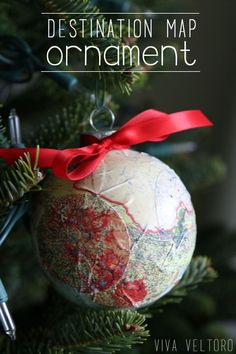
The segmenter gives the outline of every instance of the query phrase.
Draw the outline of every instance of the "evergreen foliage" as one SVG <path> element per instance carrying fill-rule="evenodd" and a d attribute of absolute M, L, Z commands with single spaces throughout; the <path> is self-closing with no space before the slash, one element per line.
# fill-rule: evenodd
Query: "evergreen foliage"
<path fill-rule="evenodd" d="M 58 306 L 51 315 L 51 321 L 46 321 L 46 325 L 33 329 L 27 335 L 20 333 L 18 343 L 12 343 L 8 346 L 6 354 L 56 354 L 60 353 L 65 354 L 94 354 L 98 353 L 109 354 L 115 353 L 123 348 L 129 348 L 134 344 L 141 344 L 149 335 L 146 329 L 145 316 L 135 311 L 105 311 L 93 310 L 81 311 L 81 309 L 74 310 L 68 314 L 62 313 L 58 317 Z M 6 340 L 1 346 L 6 345 Z"/>
<path fill-rule="evenodd" d="M 20 330 L 17 343 L 7 344 L 8 351 L 5 354 L 55 354 L 59 353 L 66 354 L 94 354 L 98 353 L 111 354 L 125 348 L 129 349 L 132 345 L 143 343 L 149 335 L 147 328 L 146 317 L 149 317 L 156 312 L 160 312 L 164 305 L 171 303 L 178 303 L 187 295 L 189 291 L 195 289 L 200 283 L 212 281 L 216 278 L 216 273 L 211 266 L 210 260 L 206 257 L 196 257 L 192 261 L 183 278 L 171 292 L 148 308 L 142 309 L 139 311 L 98 310 L 92 309 L 84 310 L 79 307 L 65 303 L 62 299 L 58 298 L 49 304 L 50 309 L 49 314 L 44 313 L 42 322 L 45 324 L 31 329 L 29 333 Z M 0 349 L 5 347 L 7 342 L 5 338 L 0 346 Z"/>
<path fill-rule="evenodd" d="M 81 0 L 44 0 L 46 12 L 64 13 L 63 17 L 67 20 L 67 24 L 72 18 L 78 20 L 78 24 L 80 19 L 92 20 L 94 24 L 96 20 L 103 21 L 105 29 L 106 30 L 108 26 L 106 19 L 100 12 L 98 8 L 91 5 L 90 0 L 79 1 Z M 140 76 L 131 70 L 137 69 L 135 57 L 133 53 L 127 52 L 124 65 L 120 66 L 118 65 L 110 66 L 103 60 L 101 67 L 98 65 L 96 60 L 94 60 L 91 66 L 91 70 L 97 71 L 101 70 L 110 72 L 113 75 L 107 75 L 107 73 L 99 74 L 99 78 L 105 74 L 107 83 L 113 84 L 113 87 L 120 87 L 121 91 L 130 94 L 132 85 Z M 125 38 L 123 40 L 117 36 L 115 37 L 108 37 L 104 38 L 101 36 L 90 38 L 90 31 L 85 30 L 84 37 L 78 37 L 78 42 L 84 45 L 96 45 L 102 55 L 107 46 L 118 46 L 121 48 L 124 43 Z M 117 51 L 115 50 L 110 50 L 107 56 L 107 61 L 114 64 L 117 60 Z M 119 55 L 123 55 L 121 51 Z M 80 13 L 78 15 L 74 13 Z M 132 65 L 129 63 L 135 63 Z M 73 13 L 71 16 L 70 13 Z M 122 60 L 120 60 L 121 64 Z"/>
<path fill-rule="evenodd" d="M 87 112 L 92 111 L 94 103 L 90 98 L 84 96 L 84 99 L 68 107 L 64 107 L 60 112 L 44 120 L 44 122 L 28 137 L 27 142 L 27 146 L 34 146 L 36 144 L 42 147 L 64 149 L 73 146 L 79 146 L 79 136 L 81 132 L 86 125 L 88 120 L 86 116 Z"/>
<path fill-rule="evenodd" d="M 44 175 L 37 167 L 37 164 L 32 165 L 29 153 L 25 153 L 24 156 L 19 158 L 12 167 L 3 170 L 1 174 L 0 181 L 0 193 L 1 197 L 0 202 L 0 209 L 1 215 L 5 210 L 7 208 L 21 198 L 30 191 L 35 190 L 40 190 L 38 183 L 43 179 Z"/>

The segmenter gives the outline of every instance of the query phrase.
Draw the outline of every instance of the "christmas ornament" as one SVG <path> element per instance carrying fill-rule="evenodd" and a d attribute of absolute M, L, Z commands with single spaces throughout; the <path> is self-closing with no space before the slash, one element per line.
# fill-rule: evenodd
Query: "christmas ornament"
<path fill-rule="evenodd" d="M 196 233 L 195 216 L 189 195 L 179 178 L 170 168 L 159 160 L 146 154 L 124 149 L 126 150 L 113 150 L 108 153 L 95 171 L 83 180 L 76 182 L 50 177 L 36 204 L 34 226 L 39 258 L 42 266 L 53 283 L 66 295 L 77 302 L 85 301 L 86 303 L 116 307 L 138 307 L 146 305 L 156 300 L 170 290 L 182 276 L 191 259 L 194 250 Z"/>
<path fill-rule="evenodd" d="M 103 306 L 117 308 L 136 308 L 150 304 L 165 294 L 179 281 L 190 261 L 195 247 L 196 230 L 195 215 L 189 194 L 175 172 L 162 162 L 154 157 L 127 149 L 130 145 L 144 141 L 162 141 L 171 133 L 195 127 L 212 125 L 200 111 L 189 111 L 168 115 L 149 109 L 132 119 L 112 135 L 99 141 L 94 138 L 91 145 L 77 149 L 69 149 L 61 151 L 41 148 L 39 166 L 53 168 L 54 176 L 49 177 L 33 208 L 34 230 L 39 259 L 44 270 L 57 289 L 73 301 L 93 306 Z M 14 149 L 8 157 L 8 161 L 26 149 Z M 35 149 L 27 149 L 34 159 Z"/>

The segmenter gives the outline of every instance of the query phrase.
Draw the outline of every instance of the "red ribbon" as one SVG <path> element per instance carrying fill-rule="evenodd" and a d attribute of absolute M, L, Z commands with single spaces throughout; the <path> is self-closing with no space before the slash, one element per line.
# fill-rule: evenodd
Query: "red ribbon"
<path fill-rule="evenodd" d="M 131 119 L 113 134 L 100 140 L 96 139 L 94 143 L 86 147 L 61 150 L 54 149 L 40 148 L 40 153 L 38 166 L 41 168 L 51 168 L 57 177 L 72 180 L 81 180 L 93 172 L 97 167 L 105 155 L 111 150 L 115 149 L 119 150 L 128 148 L 132 145 L 148 141 L 153 142 L 157 142 L 165 140 L 171 134 L 194 128 L 210 126 L 213 125 L 201 111 L 197 110 L 186 111 L 169 114 L 166 114 L 156 110 L 150 109 L 139 114 Z M 35 160 L 36 148 L 9 148 L 7 149 L 0 149 L 0 155 L 8 164 L 12 164 L 21 156 L 26 152 L 29 152 L 33 161 Z"/>

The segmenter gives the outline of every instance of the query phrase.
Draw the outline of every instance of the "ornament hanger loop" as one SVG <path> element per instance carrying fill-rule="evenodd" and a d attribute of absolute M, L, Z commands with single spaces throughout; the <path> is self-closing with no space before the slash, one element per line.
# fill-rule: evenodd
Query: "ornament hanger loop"
<path fill-rule="evenodd" d="M 103 107 L 96 108 L 92 111 L 89 118 L 89 122 L 91 126 L 95 131 L 99 131 L 100 129 L 95 126 L 94 122 L 94 118 L 98 115 L 102 113 L 106 112 L 108 113 L 110 118 L 110 122 L 109 129 L 112 129 L 114 125 L 115 121 L 115 116 L 112 110 L 106 106 L 101 106 Z"/>
<path fill-rule="evenodd" d="M 95 125 L 94 121 L 95 117 L 101 114 L 102 113 L 107 113 L 109 117 L 109 121 L 110 123 L 108 127 L 109 130 L 112 130 L 113 127 L 115 122 L 115 116 L 113 112 L 110 108 L 106 106 L 105 102 L 106 86 L 106 82 L 104 77 L 103 75 L 101 80 L 96 79 L 95 98 L 95 108 L 91 113 L 89 119 L 90 126 L 96 131 L 100 131 L 100 128 Z M 101 89 L 99 89 L 99 81 L 101 81 L 102 85 Z"/>

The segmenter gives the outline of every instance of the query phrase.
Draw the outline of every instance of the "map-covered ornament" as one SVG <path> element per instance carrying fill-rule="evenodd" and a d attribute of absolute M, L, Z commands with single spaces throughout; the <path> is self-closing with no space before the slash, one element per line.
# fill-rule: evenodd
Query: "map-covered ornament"
<path fill-rule="evenodd" d="M 44 270 L 57 289 L 70 299 L 78 303 L 97 306 L 107 306 L 115 308 L 138 308 L 152 303 L 168 292 L 180 280 L 190 261 L 195 247 L 196 231 L 195 215 L 189 194 L 178 176 L 165 164 L 159 160 L 144 153 L 125 149 L 109 151 L 94 172 L 82 180 L 72 181 L 49 177 L 36 204 L 34 227 L 39 259 Z"/>
<path fill-rule="evenodd" d="M 159 160 L 144 153 L 133 151 L 128 149 L 133 145 L 149 141 L 154 142 L 163 141 L 171 134 L 189 129 L 209 126 L 213 125 L 199 109 L 168 114 L 153 109 L 149 109 L 132 118 L 116 131 L 99 139 L 90 136 L 85 147 L 60 150 L 47 148 L 12 148 L 0 149 L 0 155 L 8 164 L 12 164 L 25 153 L 30 154 L 31 161 L 41 169 L 51 168 L 54 176 L 48 178 L 32 209 L 33 226 L 39 260 L 45 272 L 57 289 L 73 301 L 91 306 L 118 308 L 138 308 L 152 303 L 167 293 L 180 280 L 190 261 L 195 247 L 196 231 L 195 215 L 189 193 L 173 170 Z M 95 109 L 90 116 L 90 123 L 93 128 L 93 116 L 99 109 Z M 109 111 L 107 107 L 100 109 Z"/>

